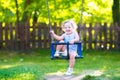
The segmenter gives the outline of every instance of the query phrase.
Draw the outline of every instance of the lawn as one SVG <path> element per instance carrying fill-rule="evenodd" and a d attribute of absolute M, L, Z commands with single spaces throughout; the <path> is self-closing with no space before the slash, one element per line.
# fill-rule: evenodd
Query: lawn
<path fill-rule="evenodd" d="M 32 50 L 24 52 L 16 51 L 1 50 L 0 53 L 0 80 L 43 80 L 46 75 L 53 73 L 60 72 L 64 73 L 65 72 L 67 67 L 68 67 L 68 61 L 66 60 L 51 60 L 50 57 L 50 50 L 48 49 L 44 49 L 40 50 L 40 49 L 38 50 Z M 98 70 L 102 72 L 102 75 L 98 76 L 91 76 L 87 75 L 83 80 L 120 80 L 120 52 L 118 51 L 83 51 L 83 54 L 84 58 L 80 59 L 76 59 L 76 63 L 74 69 L 74 75 L 77 75 L 85 71 L 96 70 Z"/>

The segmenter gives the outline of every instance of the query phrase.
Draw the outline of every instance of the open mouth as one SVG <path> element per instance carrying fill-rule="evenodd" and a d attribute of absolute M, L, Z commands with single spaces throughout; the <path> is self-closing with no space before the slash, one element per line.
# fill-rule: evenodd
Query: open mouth
<path fill-rule="evenodd" d="M 70 32 L 70 30 L 65 31 L 68 32 Z"/>

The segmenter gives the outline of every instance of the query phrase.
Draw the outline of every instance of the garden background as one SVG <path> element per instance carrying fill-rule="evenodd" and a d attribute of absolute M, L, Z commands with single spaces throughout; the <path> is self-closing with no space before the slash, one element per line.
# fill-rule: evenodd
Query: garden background
<path fill-rule="evenodd" d="M 103 74 L 98 77 L 88 75 L 84 78 L 82 79 L 93 80 L 100 80 L 104 79 L 109 80 L 119 80 L 120 78 L 120 71 L 119 67 L 120 61 L 119 57 L 120 57 L 119 51 L 120 49 L 120 0 L 94 0 L 96 1 L 88 0 L 1 0 L 0 3 L 0 79 L 3 80 L 41 80 L 45 79 L 45 76 L 54 73 L 60 72 L 64 73 L 64 72 L 68 65 L 66 60 L 50 60 L 50 48 L 51 40 L 49 35 L 50 25 L 54 31 L 55 30 L 56 33 L 60 35 L 61 33 L 60 29 L 61 30 L 60 26 L 61 22 L 67 19 L 73 19 L 78 25 L 78 32 L 80 35 L 82 43 L 82 49 L 84 58 L 76 60 L 75 72 L 74 74 L 75 76 L 80 74 L 85 71 L 91 71 L 98 70 Z"/>

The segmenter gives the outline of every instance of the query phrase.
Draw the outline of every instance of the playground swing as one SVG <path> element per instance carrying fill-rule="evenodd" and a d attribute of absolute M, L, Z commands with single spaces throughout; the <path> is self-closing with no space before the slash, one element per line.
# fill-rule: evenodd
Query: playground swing
<path fill-rule="evenodd" d="M 61 43 L 63 42 L 58 43 L 60 42 L 56 42 L 54 41 L 52 36 L 50 34 L 51 42 L 51 47 L 50 45 L 51 51 L 51 58 L 52 60 L 57 58 L 58 59 L 69 59 L 69 45 L 71 45 L 69 42 L 65 43 L 66 42 Z M 58 57 L 54 57 L 55 51 L 55 46 L 57 45 L 66 45 L 67 47 L 67 56 L 62 56 L 62 55 Z M 83 58 L 82 53 L 82 43 L 80 42 L 75 42 L 74 45 L 77 45 L 77 53 L 78 55 L 74 58 L 78 59 Z M 50 11 L 49 7 L 48 0 L 46 0 L 46 3 L 48 11 L 49 27 L 51 31 L 52 30 L 51 26 L 50 17 Z M 60 53 L 61 53 L 61 52 L 60 51 Z"/>
<path fill-rule="evenodd" d="M 56 59 L 54 58 L 63 59 L 69 59 L 69 45 L 71 45 L 69 42 L 65 43 L 54 42 L 52 43 L 51 44 L 51 59 Z M 55 51 L 55 45 L 66 45 L 67 47 L 67 56 L 62 56 L 62 55 L 58 57 L 54 57 Z M 81 47 L 81 42 L 77 42 L 73 44 L 76 45 L 77 45 L 77 51 L 78 55 L 75 57 L 76 59 L 83 58 L 82 53 L 82 49 L 81 51 L 82 45 Z M 60 51 L 60 53 L 61 53 L 61 52 Z"/>

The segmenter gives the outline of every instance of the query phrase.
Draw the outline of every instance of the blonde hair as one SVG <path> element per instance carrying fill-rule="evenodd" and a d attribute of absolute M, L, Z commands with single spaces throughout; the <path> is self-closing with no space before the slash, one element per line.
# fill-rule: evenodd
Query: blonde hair
<path fill-rule="evenodd" d="M 62 22 L 61 27 L 64 32 L 65 30 L 65 28 L 64 28 L 66 24 L 68 24 L 72 26 L 75 31 L 78 27 L 76 23 L 72 20 L 64 20 L 66 21 Z"/>

